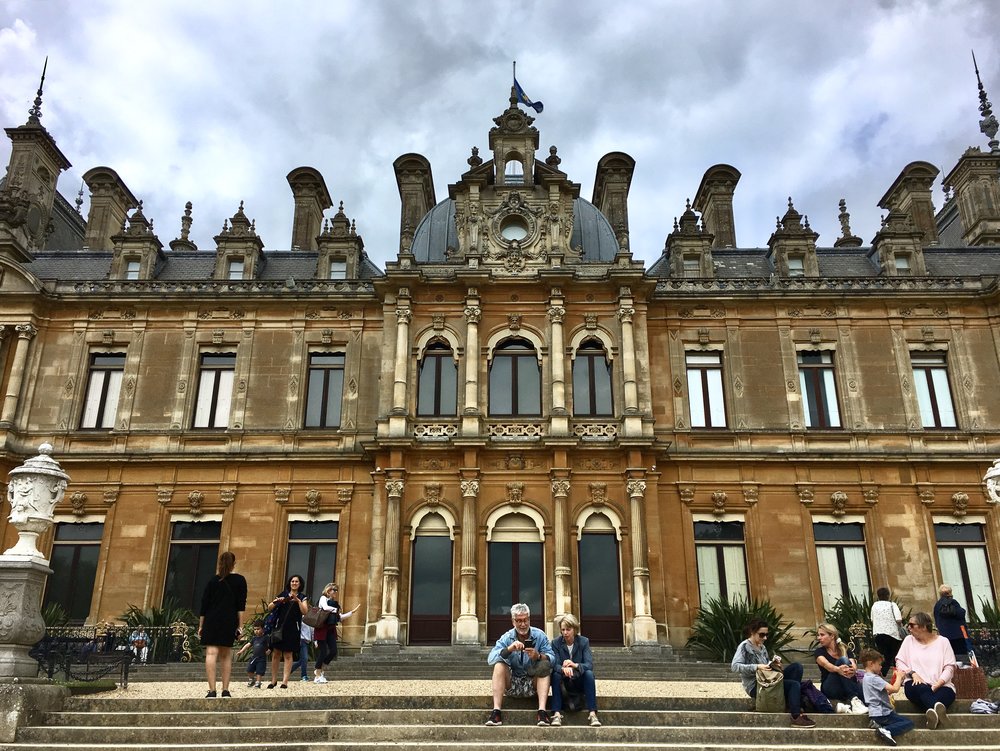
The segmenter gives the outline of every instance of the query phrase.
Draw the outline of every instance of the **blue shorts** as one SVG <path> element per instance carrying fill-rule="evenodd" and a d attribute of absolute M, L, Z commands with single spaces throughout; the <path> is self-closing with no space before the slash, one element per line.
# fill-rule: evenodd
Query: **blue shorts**
<path fill-rule="evenodd" d="M 255 657 L 248 662 L 247 673 L 253 675 L 264 675 L 267 663 L 266 657 Z"/>

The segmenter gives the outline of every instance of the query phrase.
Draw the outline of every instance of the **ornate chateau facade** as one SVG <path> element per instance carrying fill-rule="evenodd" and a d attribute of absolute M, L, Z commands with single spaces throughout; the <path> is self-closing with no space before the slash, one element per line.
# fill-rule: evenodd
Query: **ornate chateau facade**
<path fill-rule="evenodd" d="M 70 164 L 41 123 L 40 95 L 25 125 L 5 129 L 14 145 L 0 199 L 0 434 L 4 474 L 47 441 L 72 480 L 57 526 L 41 543 L 54 570 L 43 600 L 61 604 L 77 622 L 113 619 L 129 605 L 159 606 L 170 596 L 192 607 L 221 550 L 232 550 L 257 602 L 281 589 L 288 573 L 303 573 L 313 594 L 328 580 L 341 582 L 345 605 L 363 604 L 345 629 L 348 641 L 370 645 L 484 644 L 509 625 L 508 605 L 524 600 L 540 627 L 564 612 L 577 613 L 595 644 L 682 645 L 705 597 L 765 596 L 802 628 L 812 628 L 838 596 L 888 585 L 904 603 L 927 608 L 944 580 L 963 603 L 995 602 L 1000 570 L 1000 515 L 983 492 L 982 477 L 1000 451 L 1000 153 L 989 102 L 980 94 L 988 149 L 970 148 L 943 179 L 947 198 L 938 212 L 931 201 L 938 169 L 923 161 L 907 165 L 881 198 L 886 218 L 869 246 L 853 234 L 841 202 L 842 236 L 826 248 L 791 204 L 764 249 L 737 245 L 732 200 L 741 172 L 728 165 L 711 166 L 649 269 L 630 253 L 628 199 L 634 160 L 621 152 L 600 159 L 591 201 L 561 168 L 555 147 L 539 153 L 539 132 L 513 99 L 488 132 L 489 149 L 437 197 L 428 160 L 410 153 L 394 161 L 401 203 L 399 255 L 382 271 L 368 259 L 360 236 L 315 169 L 300 167 L 287 175 L 295 208 L 290 250 L 266 251 L 241 203 L 206 250 L 189 240 L 190 203 L 178 237 L 164 246 L 123 179 L 108 166 L 88 170 L 89 212 L 86 218 L 57 192 L 57 178 Z M 5 548 L 17 538 L 5 522 Z"/>

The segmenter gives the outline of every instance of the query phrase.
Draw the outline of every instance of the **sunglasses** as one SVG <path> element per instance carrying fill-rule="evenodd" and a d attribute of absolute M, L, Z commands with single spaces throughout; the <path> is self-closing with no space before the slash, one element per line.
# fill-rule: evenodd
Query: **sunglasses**
<path fill-rule="evenodd" d="M 762 638 L 767 638 L 769 634 L 769 632 L 764 631 L 762 632 L 757 632 L 757 635 Z"/>

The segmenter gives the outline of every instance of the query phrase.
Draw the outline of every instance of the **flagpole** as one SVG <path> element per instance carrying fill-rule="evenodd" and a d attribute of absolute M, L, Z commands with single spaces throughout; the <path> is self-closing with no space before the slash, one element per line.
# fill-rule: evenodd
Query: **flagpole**
<path fill-rule="evenodd" d="M 513 61 L 513 80 L 516 81 L 516 61 L 517 60 Z"/>

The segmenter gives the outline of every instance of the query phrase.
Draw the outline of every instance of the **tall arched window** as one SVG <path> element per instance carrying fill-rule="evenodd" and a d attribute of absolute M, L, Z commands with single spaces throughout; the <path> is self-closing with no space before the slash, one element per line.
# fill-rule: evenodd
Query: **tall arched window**
<path fill-rule="evenodd" d="M 573 364 L 573 407 L 575 416 L 589 417 L 613 415 L 613 405 L 611 383 L 611 369 L 603 343 L 596 339 L 587 339 L 580 346 Z"/>
<path fill-rule="evenodd" d="M 449 344 L 441 339 L 435 339 L 427 347 L 419 368 L 417 412 L 417 416 L 455 416 L 457 409 L 457 369 L 452 350 Z"/>
<path fill-rule="evenodd" d="M 504 185 L 520 185 L 524 183 L 524 168 L 520 155 L 515 152 L 508 155 L 504 171 Z"/>
<path fill-rule="evenodd" d="M 541 374 L 536 352 L 532 344 L 523 338 L 513 338 L 505 341 L 496 348 L 490 369 L 489 380 L 489 411 L 491 416 L 540 416 Z"/>

